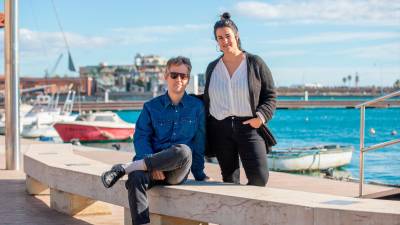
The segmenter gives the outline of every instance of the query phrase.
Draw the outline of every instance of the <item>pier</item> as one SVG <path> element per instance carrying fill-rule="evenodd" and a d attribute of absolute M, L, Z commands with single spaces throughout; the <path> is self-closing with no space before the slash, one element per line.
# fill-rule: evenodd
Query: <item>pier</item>
<path fill-rule="evenodd" d="M 360 104 L 365 101 L 277 101 L 277 109 L 294 109 L 317 108 L 355 108 L 355 106 Z M 87 111 L 92 110 L 96 111 L 111 110 L 141 110 L 145 101 L 113 101 L 109 102 L 89 102 L 75 103 L 72 111 L 80 111 L 78 110 Z M 390 100 L 392 101 L 380 102 L 370 107 L 372 108 L 379 108 L 400 107 L 400 100 Z M 61 107 L 63 104 L 60 103 Z"/>
<path fill-rule="evenodd" d="M 364 102 L 365 101 L 277 101 L 277 109 L 295 109 L 318 108 L 355 108 L 355 106 Z M 73 111 L 80 111 L 78 110 L 87 111 L 92 110 L 96 111 L 111 110 L 141 110 L 145 101 L 116 101 L 114 102 L 90 102 L 78 103 L 74 104 Z M 383 102 L 378 103 L 370 108 L 381 108 L 396 107 L 400 107 L 400 101 L 396 100 L 391 101 Z"/>
<path fill-rule="evenodd" d="M 348 100 L 344 101 L 340 100 L 308 101 L 299 100 L 295 101 L 291 100 L 283 100 L 281 101 L 277 101 L 277 109 L 301 109 L 324 108 L 356 108 L 355 106 L 363 103 L 366 101 L 354 101 Z M 73 106 L 73 112 L 86 111 L 103 111 L 110 110 L 114 111 L 119 110 L 141 110 L 145 101 L 110 101 L 106 102 L 102 101 L 88 101 L 84 102 L 75 102 Z M 368 108 L 379 108 L 400 107 L 400 100 L 388 100 L 390 101 L 381 102 L 374 104 Z M 4 104 L 0 102 L 0 110 L 4 110 Z M 60 102 L 59 107 L 63 106 L 65 102 Z"/>
<path fill-rule="evenodd" d="M 299 175 L 271 172 L 267 188 L 221 183 L 218 165 L 206 164 L 206 172 L 216 181 L 212 182 L 194 182 L 190 180 L 185 185 L 158 187 L 149 192 L 153 224 L 186 224 L 273 224 L 397 224 L 400 219 L 400 201 L 367 199 L 400 195 L 400 189 L 375 185 L 366 185 L 364 199 L 356 198 L 358 184 Z M 21 150 L 24 154 L 23 161 L 24 172 L 0 170 L 1 194 L 2 202 L 10 202 L 11 206 L 0 209 L 0 218 L 7 224 L 130 224 L 125 184 L 126 176 L 110 189 L 105 189 L 101 184 L 100 175 L 103 171 L 110 168 L 112 164 L 130 161 L 133 153 L 111 151 L 82 146 L 75 146 L 68 144 L 51 144 L 21 139 Z M 0 166 L 4 167 L 4 137 L 0 136 Z M 246 182 L 242 176 L 242 183 Z M 25 192 L 25 187 L 30 195 Z"/>

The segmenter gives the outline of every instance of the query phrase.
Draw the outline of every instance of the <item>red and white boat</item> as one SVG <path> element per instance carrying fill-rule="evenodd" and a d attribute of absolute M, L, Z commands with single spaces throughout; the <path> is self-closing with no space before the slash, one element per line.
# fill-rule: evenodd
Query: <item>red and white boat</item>
<path fill-rule="evenodd" d="M 135 128 L 135 124 L 124 122 L 116 113 L 110 112 L 97 112 L 95 113 L 83 114 L 77 117 L 76 121 L 68 122 L 58 122 L 54 124 L 54 127 L 63 141 L 66 142 L 70 142 L 74 140 L 78 140 L 81 142 L 104 141 L 117 141 L 131 139 L 133 138 Z"/>

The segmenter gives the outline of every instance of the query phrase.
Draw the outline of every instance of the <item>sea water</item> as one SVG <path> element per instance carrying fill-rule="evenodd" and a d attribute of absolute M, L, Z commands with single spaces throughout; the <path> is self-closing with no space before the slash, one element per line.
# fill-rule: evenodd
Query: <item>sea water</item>
<path fill-rule="evenodd" d="M 350 172 L 352 177 L 359 178 L 359 154 L 360 132 L 360 109 L 336 109 L 282 109 L 276 110 L 274 117 L 268 124 L 278 141 L 277 148 L 296 147 L 303 147 L 327 144 L 352 145 L 355 149 L 350 165 L 341 168 Z M 368 152 L 364 156 L 365 180 L 390 184 L 400 184 L 400 144 Z M 383 109 L 366 109 L 365 132 L 365 146 L 369 146 L 375 144 L 391 140 L 400 138 L 400 108 L 388 108 Z M 129 122 L 135 123 L 141 111 L 119 111 L 118 113 L 121 118 Z M 375 133 L 369 131 L 375 129 Z"/>

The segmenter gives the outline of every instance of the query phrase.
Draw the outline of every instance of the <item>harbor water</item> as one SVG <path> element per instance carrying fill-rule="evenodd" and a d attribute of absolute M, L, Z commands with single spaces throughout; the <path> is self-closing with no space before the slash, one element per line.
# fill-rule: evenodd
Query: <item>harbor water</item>
<path fill-rule="evenodd" d="M 359 158 L 359 142 L 360 110 L 356 109 L 303 109 L 277 110 L 273 118 L 268 125 L 271 129 L 276 137 L 278 142 L 277 148 L 296 147 L 302 147 L 329 144 L 352 145 L 355 149 L 351 163 L 341 169 L 350 172 L 352 177 L 358 178 Z M 400 144 L 373 151 L 365 153 L 365 178 L 367 182 L 377 182 L 398 185 L 400 184 Z M 391 108 L 387 109 L 366 109 L 366 127 L 365 146 L 375 144 L 394 139 L 400 138 L 400 108 Z M 135 123 L 141 111 L 118 111 L 119 116 L 126 121 Z M 131 143 L 123 143 L 129 150 Z M 369 131 L 372 129 L 376 132 L 374 133 Z"/>

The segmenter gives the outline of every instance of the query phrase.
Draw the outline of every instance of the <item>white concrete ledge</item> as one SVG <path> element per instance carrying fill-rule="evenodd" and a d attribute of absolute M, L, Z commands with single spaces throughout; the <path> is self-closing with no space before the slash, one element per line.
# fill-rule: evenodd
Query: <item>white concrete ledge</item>
<path fill-rule="evenodd" d="M 184 185 L 157 187 L 149 191 L 150 209 L 151 213 L 193 220 L 210 222 L 225 225 L 268 224 L 315 225 L 319 224 L 330 225 L 337 224 L 370 225 L 374 224 L 385 225 L 398 225 L 400 220 L 400 202 L 396 201 L 367 199 L 362 199 L 279 189 L 227 184 L 216 182 L 208 183 L 190 181 Z M 111 166 L 76 154 L 72 151 L 73 146 L 68 147 L 51 144 L 34 146 L 24 154 L 24 163 L 25 173 L 29 176 L 53 189 L 129 208 L 127 193 L 124 185 L 126 177 L 118 182 L 110 189 L 104 189 L 100 179 L 100 174 Z"/>

